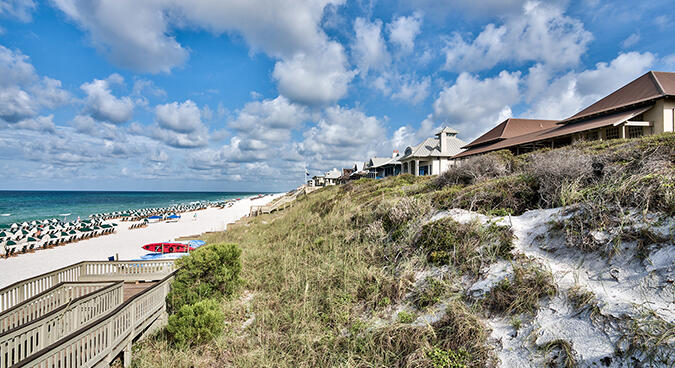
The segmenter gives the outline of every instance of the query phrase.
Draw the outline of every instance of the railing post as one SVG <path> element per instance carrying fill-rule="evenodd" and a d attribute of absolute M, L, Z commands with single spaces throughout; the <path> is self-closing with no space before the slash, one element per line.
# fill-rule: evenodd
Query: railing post
<path fill-rule="evenodd" d="M 132 345 L 129 341 L 125 347 L 123 351 L 123 367 L 130 367 L 131 365 Z"/>
<path fill-rule="evenodd" d="M 86 263 L 82 263 L 80 266 L 79 279 L 80 279 L 84 276 L 86 276 L 86 271 L 87 265 Z"/>

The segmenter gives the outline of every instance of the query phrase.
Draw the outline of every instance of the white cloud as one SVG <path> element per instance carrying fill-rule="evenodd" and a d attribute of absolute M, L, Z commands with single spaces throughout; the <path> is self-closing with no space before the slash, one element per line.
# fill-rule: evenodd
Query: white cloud
<path fill-rule="evenodd" d="M 405 53 L 413 52 L 415 39 L 420 33 L 421 29 L 422 17 L 421 13 L 416 12 L 411 16 L 400 16 L 387 25 L 387 29 L 389 33 L 389 41 L 396 44 L 401 51 Z"/>
<path fill-rule="evenodd" d="M 280 0 L 276 1 L 258 0 L 241 1 L 233 0 L 198 0 L 187 3 L 173 2 L 179 4 L 181 15 L 188 23 L 200 26 L 215 33 L 220 33 L 228 31 L 235 31 L 240 33 L 254 50 L 261 50 L 274 57 L 288 58 L 300 51 L 316 50 L 325 43 L 325 36 L 319 26 L 325 7 L 330 4 L 337 5 L 343 4 L 344 0 Z"/>
<path fill-rule="evenodd" d="M 433 105 L 435 119 L 456 128 L 465 138 L 473 137 L 491 127 L 498 121 L 511 116 L 511 106 L 520 100 L 519 90 L 520 72 L 510 73 L 502 70 L 496 77 L 481 79 L 468 73 L 461 73 L 453 85 L 442 90 Z"/>
<path fill-rule="evenodd" d="M 204 128 L 201 118 L 201 112 L 198 106 L 191 100 L 187 100 L 182 103 L 174 102 L 162 105 L 155 106 L 156 120 L 160 127 L 180 133 L 189 133 Z"/>
<path fill-rule="evenodd" d="M 435 123 L 431 114 L 418 125 L 417 129 L 408 125 L 398 128 L 394 133 L 391 140 L 392 147 L 399 150 L 402 155 L 406 147 L 416 145 L 437 133 L 441 128 L 440 124 Z"/>
<path fill-rule="evenodd" d="M 581 55 L 585 52 L 592 37 L 591 33 L 585 30 L 583 24 L 578 20 L 564 15 L 563 9 L 555 5 L 533 2 L 529 2 L 524 6 L 522 15 L 507 17 L 503 25 L 499 26 L 492 23 L 488 24 L 476 38 L 468 42 L 457 32 L 449 41 L 445 50 L 446 59 L 445 68 L 449 70 L 476 71 L 490 69 L 501 62 L 510 61 L 520 62 L 537 61 L 556 68 L 571 66 L 578 64 Z"/>
<path fill-rule="evenodd" d="M 51 0 L 54 4 L 87 33 L 99 51 L 109 57 L 111 61 L 123 67 L 146 72 L 166 72 L 184 63 L 189 53 L 171 34 L 174 29 L 193 27 L 207 30 L 215 34 L 234 32 L 241 35 L 254 50 L 260 50 L 274 57 L 289 58 L 299 51 L 317 50 L 325 41 L 325 36 L 319 26 L 324 8 L 329 4 L 341 4 L 343 0 L 282 0 L 278 1 L 252 0 L 243 2 L 235 0 L 196 0 L 188 2 L 173 0 L 138 1 L 132 0 Z"/>
<path fill-rule="evenodd" d="M 631 81 L 650 69 L 656 59 L 654 55 L 648 52 L 642 53 L 630 52 L 620 54 L 609 63 L 602 62 L 596 64 L 594 69 L 590 69 L 579 72 L 569 72 L 557 78 L 552 78 L 547 70 L 539 64 L 531 68 L 525 82 L 527 91 L 526 96 L 531 107 L 524 115 L 547 119 L 562 119 L 570 116 Z"/>
<path fill-rule="evenodd" d="M 248 102 L 238 113 L 236 119 L 230 122 L 228 126 L 240 132 L 239 134 L 255 140 L 272 141 L 285 141 L 290 139 L 290 133 L 292 129 L 299 128 L 302 123 L 307 120 L 310 116 L 306 108 L 300 105 L 292 103 L 282 96 L 276 98 L 259 101 Z"/>
<path fill-rule="evenodd" d="M 132 118 L 134 109 L 134 102 L 127 96 L 119 98 L 114 96 L 111 91 L 111 85 L 123 83 L 123 78 L 117 74 L 111 74 L 108 78 L 103 80 L 95 79 L 91 82 L 82 84 L 80 88 L 86 93 L 85 111 L 98 121 L 103 121 L 118 124 L 122 124 L 128 121 Z"/>
<path fill-rule="evenodd" d="M 390 56 L 388 52 L 383 38 L 381 33 L 382 23 L 379 19 L 374 22 L 369 22 L 363 18 L 357 18 L 354 23 L 355 40 L 352 49 L 353 55 L 360 72 L 365 75 L 370 69 L 379 70 L 387 65 L 390 61 Z"/>
<path fill-rule="evenodd" d="M 100 0 L 51 0 L 55 5 L 87 32 L 99 52 L 105 55 L 114 63 L 123 67 L 145 72 L 167 72 L 172 68 L 183 63 L 188 58 L 188 53 L 169 33 L 168 23 L 169 19 L 170 1 L 154 1 L 116 0 L 112 1 Z"/>
<path fill-rule="evenodd" d="M 510 15 L 518 13 L 527 0 L 482 0 L 478 1 L 474 0 L 413 0 L 409 2 L 413 9 L 424 9 L 426 14 L 436 18 L 444 17 L 451 14 L 456 14 L 460 11 L 463 15 L 480 16 L 493 16 L 497 14 L 506 15 Z"/>
<path fill-rule="evenodd" d="M 641 38 L 639 33 L 632 33 L 630 36 L 625 39 L 622 43 L 623 48 L 628 48 L 636 44 L 640 41 L 640 37 Z"/>
<path fill-rule="evenodd" d="M 0 0 L 0 16 L 13 17 L 23 22 L 28 22 L 31 20 L 32 16 L 31 16 L 37 5 L 33 0 Z"/>
<path fill-rule="evenodd" d="M 346 165 L 358 161 L 362 161 L 382 149 L 382 145 L 387 143 L 386 132 L 381 121 L 373 116 L 369 116 L 358 110 L 335 106 L 325 108 L 323 116 L 314 127 L 304 132 L 304 140 L 299 144 L 298 149 L 301 155 L 314 167 L 323 168 L 333 166 Z"/>
<path fill-rule="evenodd" d="M 392 98 L 408 102 L 414 105 L 419 103 L 427 98 L 429 94 L 429 89 L 431 84 L 431 80 L 428 76 L 417 81 L 415 80 L 409 80 L 402 82 L 398 91 L 392 94 Z"/>
<path fill-rule="evenodd" d="M 23 120 L 36 117 L 41 110 L 46 107 L 51 108 L 62 105 L 70 100 L 70 94 L 61 89 L 61 82 L 47 77 L 40 78 L 28 58 L 19 51 L 13 51 L 0 45 L 0 120 L 10 123 L 17 123 Z"/>
<path fill-rule="evenodd" d="M 0 119 L 10 123 L 15 123 L 34 116 L 38 113 L 38 108 L 33 99 L 27 92 L 17 87 L 8 87 L 0 90 Z"/>
<path fill-rule="evenodd" d="M 24 55 L 19 51 L 15 52 L 3 46 L 0 46 L 0 87 L 6 87 L 20 85 L 26 85 L 34 82 L 38 78 L 32 64 L 30 64 L 28 56 Z"/>
<path fill-rule="evenodd" d="M 169 129 L 162 128 L 157 124 L 146 126 L 135 123 L 131 123 L 129 127 L 129 132 L 136 135 L 145 136 L 164 143 L 174 148 L 185 149 L 203 147 L 209 144 L 209 136 L 208 131 L 205 127 L 203 128 L 188 132 L 179 132 Z"/>
<path fill-rule="evenodd" d="M 338 42 L 326 42 L 321 49 L 309 53 L 299 52 L 288 60 L 283 60 L 276 63 L 272 75 L 278 81 L 281 94 L 294 101 L 310 105 L 319 105 L 336 101 L 346 95 L 349 83 L 353 79 L 355 72 L 348 69 L 348 65 L 343 48 Z"/>

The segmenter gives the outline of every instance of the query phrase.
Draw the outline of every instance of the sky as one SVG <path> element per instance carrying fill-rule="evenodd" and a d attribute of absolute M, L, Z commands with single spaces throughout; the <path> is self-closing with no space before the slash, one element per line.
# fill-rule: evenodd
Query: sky
<path fill-rule="evenodd" d="M 0 171 L 0 190 L 129 190 L 286 191 L 303 183 L 306 168 L 313 176 L 333 168 L 350 167 L 373 156 L 389 156 L 434 135 L 444 125 L 460 131 L 458 137 L 469 142 L 508 117 L 555 119 L 566 118 L 649 70 L 675 71 L 675 50 L 673 0 L 629 1 L 415 0 L 399 1 L 355 0 L 50 0 L 0 0 Z"/>

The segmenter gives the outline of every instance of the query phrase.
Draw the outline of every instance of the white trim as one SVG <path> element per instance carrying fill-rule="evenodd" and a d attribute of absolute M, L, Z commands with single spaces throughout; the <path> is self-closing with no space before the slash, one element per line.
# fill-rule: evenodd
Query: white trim
<path fill-rule="evenodd" d="M 626 121 L 625 124 L 627 126 L 634 126 L 649 127 L 653 126 L 653 122 L 649 121 Z"/>

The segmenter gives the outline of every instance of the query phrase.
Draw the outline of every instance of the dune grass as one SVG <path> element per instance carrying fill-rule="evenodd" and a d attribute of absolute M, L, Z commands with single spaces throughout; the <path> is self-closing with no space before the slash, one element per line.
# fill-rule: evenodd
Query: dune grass
<path fill-rule="evenodd" d="M 225 321 L 222 333 L 213 342 L 190 349 L 172 345 L 163 332 L 134 346 L 134 367 L 201 367 L 224 366 L 251 367 L 483 367 L 495 365 L 494 355 L 487 343 L 489 331 L 484 322 L 489 312 L 505 316 L 535 312 L 540 299 L 555 294 L 550 272 L 535 263 L 515 258 L 513 275 L 493 289 L 484 303 L 467 305 L 456 286 L 462 278 L 475 278 L 480 269 L 499 259 L 511 258 L 511 231 L 497 226 L 462 225 L 446 220 L 429 224 L 429 217 L 438 209 L 459 207 L 490 214 L 517 214 L 529 209 L 572 203 L 608 203 L 637 188 L 649 190 L 644 196 L 619 200 L 622 205 L 635 205 L 672 213 L 674 195 L 658 191 L 671 185 L 672 162 L 653 170 L 657 178 L 637 179 L 670 153 L 675 145 L 675 134 L 632 141 L 593 142 L 572 146 L 580 160 L 603 158 L 607 172 L 601 180 L 585 172 L 586 179 L 579 181 L 569 180 L 564 170 L 548 165 L 533 165 L 531 160 L 557 157 L 554 150 L 515 158 L 502 152 L 500 164 L 471 176 L 465 170 L 454 177 L 436 178 L 403 175 L 382 180 L 363 179 L 337 187 L 329 187 L 300 198 L 294 206 L 277 213 L 242 220 L 221 233 L 207 234 L 204 239 L 211 243 L 234 243 L 241 249 L 241 283 L 237 291 L 222 303 Z M 410 322 L 427 308 L 445 301 L 446 311 L 438 322 L 421 326 Z M 451 268 L 445 278 L 431 278 L 420 289 L 416 277 L 421 271 L 443 266 Z M 625 186 L 611 186 L 622 174 L 634 178 Z M 393 307 L 406 304 L 414 308 L 401 315 L 394 314 Z M 552 174 L 558 175 L 563 184 L 547 181 Z"/>

